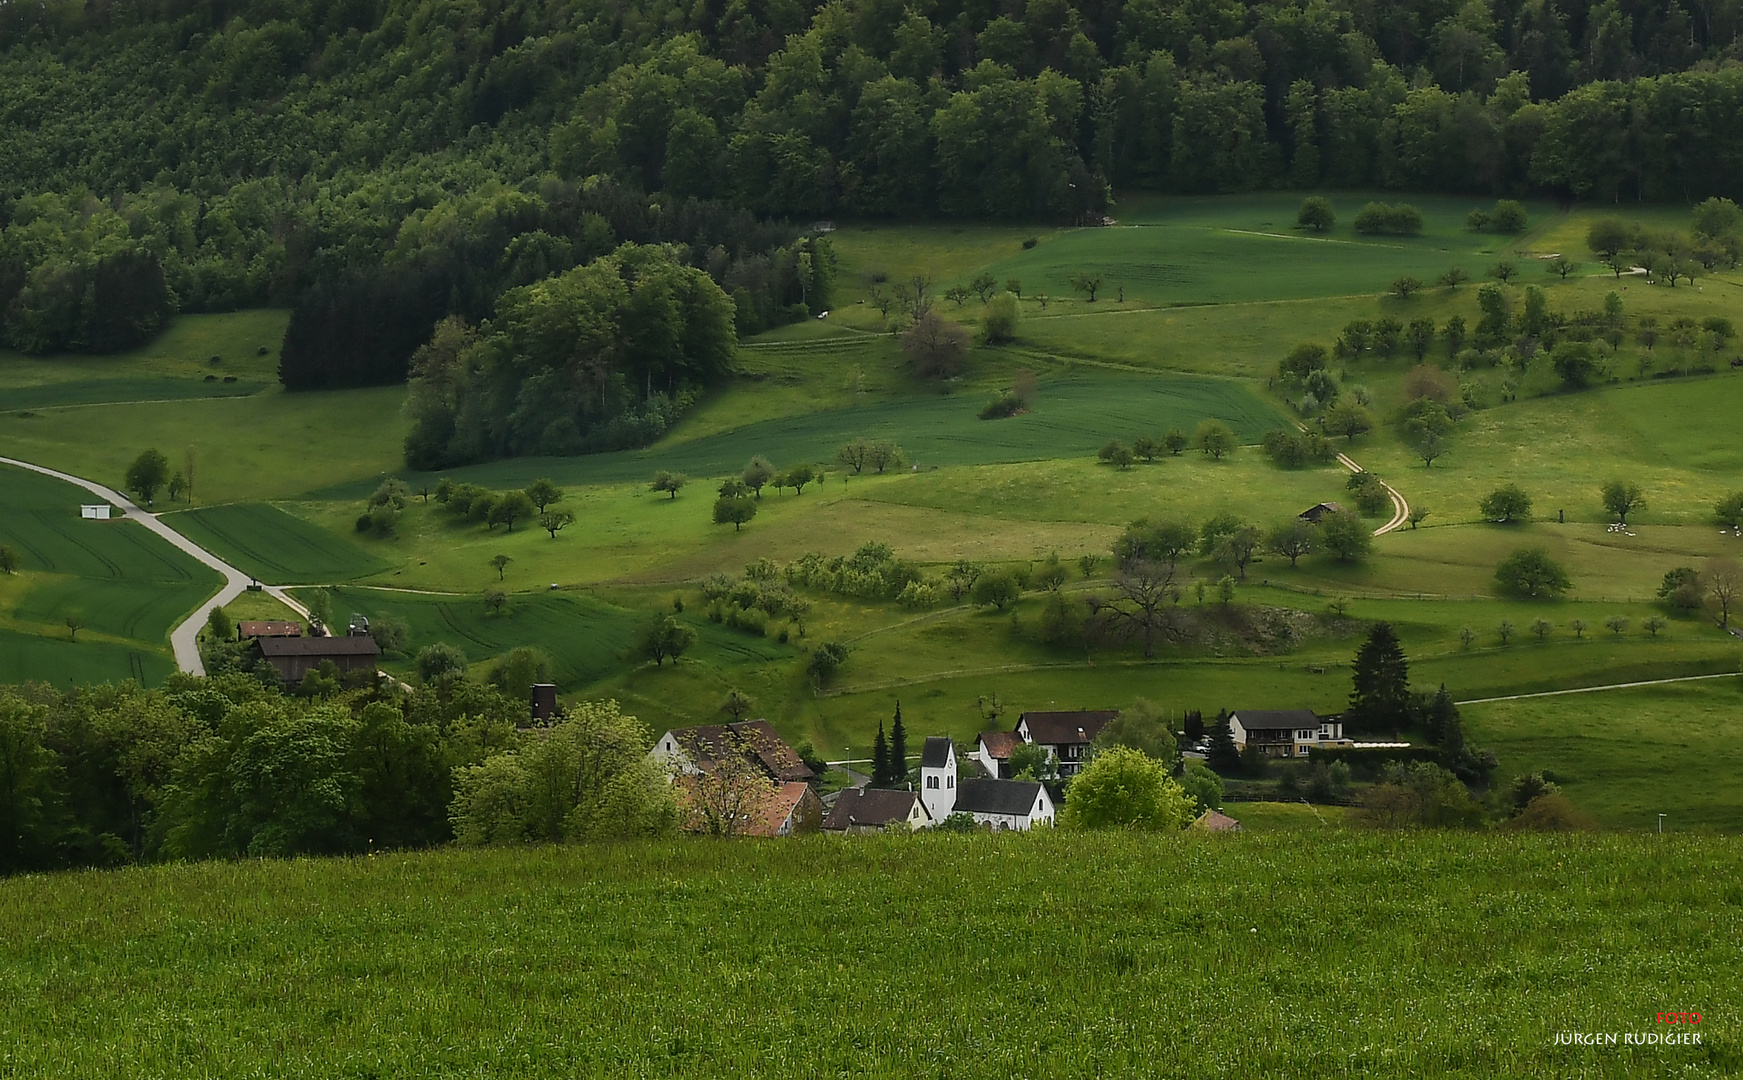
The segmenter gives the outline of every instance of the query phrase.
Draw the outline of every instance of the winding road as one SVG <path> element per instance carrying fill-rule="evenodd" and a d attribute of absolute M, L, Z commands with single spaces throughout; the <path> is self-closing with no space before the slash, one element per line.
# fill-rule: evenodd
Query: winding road
<path fill-rule="evenodd" d="M 187 538 L 119 492 L 84 478 L 14 458 L 0 456 L 0 463 L 42 474 L 77 486 L 120 508 L 124 519 L 136 521 L 180 550 L 224 575 L 225 585 L 171 632 L 171 642 L 176 662 L 181 671 L 202 676 L 204 671 L 197 644 L 198 633 L 205 624 L 212 609 L 230 603 L 245 591 L 253 579 Z M 308 617 L 308 610 L 278 586 L 263 586 L 263 590 L 304 617 Z"/>

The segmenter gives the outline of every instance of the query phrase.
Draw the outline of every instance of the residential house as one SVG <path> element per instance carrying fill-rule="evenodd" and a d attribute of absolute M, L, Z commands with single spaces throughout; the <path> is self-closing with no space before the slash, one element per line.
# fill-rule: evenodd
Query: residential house
<path fill-rule="evenodd" d="M 1268 758 L 1306 758 L 1313 747 L 1354 745 L 1352 741 L 1344 738 L 1341 720 L 1333 718 L 1321 718 L 1310 710 L 1242 710 L 1232 713 L 1228 719 L 1230 731 L 1237 748 L 1244 752 L 1250 743 Z"/>
<path fill-rule="evenodd" d="M 1025 742 L 1046 747 L 1061 777 L 1071 776 L 1080 770 L 1090 745 L 1106 725 L 1120 715 L 1118 710 L 1094 710 L 1070 712 L 1027 712 L 1020 715 L 1015 734 Z"/>
<path fill-rule="evenodd" d="M 914 830 L 935 824 L 919 792 L 907 790 L 890 790 L 861 787 L 842 791 L 837 796 L 823 824 L 824 831 L 846 833 L 861 833 L 903 828 Z"/>
<path fill-rule="evenodd" d="M 977 740 L 976 750 L 972 758 L 977 761 L 990 777 L 1009 779 L 1011 774 L 1009 760 L 1012 750 L 1024 741 L 1015 731 L 990 731 L 980 733 Z"/>
<path fill-rule="evenodd" d="M 255 646 L 263 658 L 274 668 L 285 685 L 291 687 L 299 686 L 306 675 L 325 661 L 331 661 L 342 675 L 361 671 L 374 672 L 380 651 L 372 637 L 262 637 L 255 640 Z"/>
<path fill-rule="evenodd" d="M 775 782 L 808 782 L 816 776 L 792 748 L 781 739 L 766 719 L 716 725 L 705 725 L 666 731 L 648 754 L 675 773 L 694 775 L 714 771 L 720 762 L 730 756 L 742 757 Z"/>

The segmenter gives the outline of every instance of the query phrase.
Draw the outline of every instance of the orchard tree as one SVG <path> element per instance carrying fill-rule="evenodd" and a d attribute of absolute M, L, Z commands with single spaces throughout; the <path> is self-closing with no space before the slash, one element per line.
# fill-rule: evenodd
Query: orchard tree
<path fill-rule="evenodd" d="M 1195 432 L 1194 443 L 1200 452 L 1217 460 L 1226 455 L 1232 454 L 1239 444 L 1237 437 L 1228 425 L 1219 420 L 1210 419 L 1201 422 Z"/>
<path fill-rule="evenodd" d="M 801 463 L 793 466 L 784 472 L 777 482 L 777 488 L 784 487 L 791 487 L 797 494 L 801 494 L 805 485 L 812 482 L 816 479 L 816 472 L 812 466 L 808 464 Z"/>
<path fill-rule="evenodd" d="M 127 489 L 138 496 L 141 502 L 148 506 L 153 502 L 156 493 L 165 486 L 170 477 L 170 466 L 166 457 L 154 448 L 142 451 L 126 471 L 125 482 Z"/>
<path fill-rule="evenodd" d="M 506 524 L 508 532 L 513 532 L 515 522 L 536 516 L 535 506 L 526 493 L 521 491 L 510 491 L 504 495 L 492 506 L 487 520 L 489 525 Z"/>
<path fill-rule="evenodd" d="M 1542 548 L 1523 548 L 1517 550 L 1497 567 L 1495 578 L 1502 591 L 1531 598 L 1551 598 L 1559 596 L 1571 588 L 1572 584 L 1564 569 Z"/>
<path fill-rule="evenodd" d="M 1312 195 L 1304 199 L 1298 212 L 1297 227 L 1317 232 L 1326 232 L 1335 224 L 1335 213 L 1329 200 L 1322 196 Z"/>
<path fill-rule="evenodd" d="M 556 485 L 549 478 L 539 478 L 525 489 L 524 494 L 542 515 L 551 504 L 561 502 L 565 496 L 564 490 Z"/>
<path fill-rule="evenodd" d="M 1532 501 L 1528 494 L 1516 484 L 1508 484 L 1495 490 L 1480 501 L 1479 508 L 1485 520 L 1500 524 L 1529 521 L 1532 513 Z"/>
<path fill-rule="evenodd" d="M 506 554 L 497 554 L 489 560 L 491 566 L 497 570 L 499 574 L 499 581 L 505 580 L 505 568 L 514 560 Z"/>
<path fill-rule="evenodd" d="M 1319 541 L 1322 548 L 1331 554 L 1340 562 L 1350 563 L 1359 562 L 1370 553 L 1372 545 L 1372 537 L 1370 531 L 1357 515 L 1346 511 L 1330 513 L 1321 518 L 1319 525 Z"/>
<path fill-rule="evenodd" d="M 696 642 L 697 635 L 695 630 L 679 621 L 673 616 L 658 617 L 641 632 L 634 646 L 634 655 L 641 660 L 652 660 L 661 667 L 666 658 L 676 660 Z"/>
<path fill-rule="evenodd" d="M 8 545 L 0 545 L 0 572 L 9 575 L 16 574 L 20 567 L 20 558 L 16 549 Z"/>
<path fill-rule="evenodd" d="M 1602 486 L 1601 493 L 1603 504 L 1610 513 L 1616 515 L 1620 524 L 1627 525 L 1628 514 L 1646 508 L 1646 502 L 1639 486 L 1619 479 L 1613 479 Z"/>
<path fill-rule="evenodd" d="M 759 455 L 753 457 L 745 467 L 740 478 L 742 483 L 759 499 L 761 490 L 775 478 L 776 470 L 772 463 L 765 457 Z"/>
<path fill-rule="evenodd" d="M 1086 294 L 1089 302 L 1094 303 L 1097 298 L 1097 293 L 1104 283 L 1105 279 L 1101 273 L 1095 272 L 1084 272 L 1071 276 L 1070 283 L 1074 291 Z"/>
<path fill-rule="evenodd" d="M 687 480 L 683 475 L 661 470 L 655 474 L 650 487 L 650 491 L 667 493 L 671 499 L 675 499 L 678 492 L 686 484 Z"/>
<path fill-rule="evenodd" d="M 551 509 L 545 511 L 539 515 L 539 521 L 540 527 L 548 531 L 553 540 L 558 532 L 570 525 L 576 520 L 573 512 L 566 510 Z"/>
<path fill-rule="evenodd" d="M 850 469 L 854 475 L 860 475 L 870 462 L 872 450 L 872 443 L 864 438 L 856 438 L 839 446 L 836 452 L 836 461 Z"/>
<path fill-rule="evenodd" d="M 717 499 L 713 508 L 713 521 L 717 524 L 732 523 L 736 532 L 741 531 L 742 525 L 752 520 L 757 513 L 757 502 L 751 497 L 744 495 L 724 496 Z"/>
<path fill-rule="evenodd" d="M 1282 523 L 1270 530 L 1266 539 L 1268 550 L 1274 554 L 1289 558 L 1292 568 L 1296 566 L 1298 558 L 1312 553 L 1314 546 L 1315 530 L 1313 526 L 1301 518 L 1297 517 Z"/>
<path fill-rule="evenodd" d="M 1738 604 L 1740 592 L 1743 588 L 1743 568 L 1734 560 L 1723 557 L 1716 557 L 1709 560 L 1702 576 L 1708 596 L 1713 606 L 1717 610 L 1722 628 L 1729 628 L 1729 616 Z"/>
<path fill-rule="evenodd" d="M 1326 430 L 1330 433 L 1344 435 L 1349 442 L 1353 442 L 1354 438 L 1371 430 L 1373 426 L 1373 416 L 1354 400 L 1340 402 L 1327 411 L 1324 418 Z"/>

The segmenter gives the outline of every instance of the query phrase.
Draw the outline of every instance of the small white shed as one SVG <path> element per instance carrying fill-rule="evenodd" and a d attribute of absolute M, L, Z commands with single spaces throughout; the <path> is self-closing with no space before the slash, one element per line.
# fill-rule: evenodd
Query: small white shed
<path fill-rule="evenodd" d="M 112 508 L 108 503 L 102 504 L 89 504 L 81 505 L 81 519 L 110 520 Z"/>

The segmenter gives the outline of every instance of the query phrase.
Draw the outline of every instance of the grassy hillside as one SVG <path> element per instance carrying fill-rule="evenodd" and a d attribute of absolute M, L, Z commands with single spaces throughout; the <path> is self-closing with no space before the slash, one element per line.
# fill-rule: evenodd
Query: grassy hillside
<path fill-rule="evenodd" d="M 1722 1077 L 1743 1069 L 1743 1046 L 1723 1018 L 1739 991 L 1734 838 L 1366 834 L 1326 828 L 1304 814 L 1256 814 L 1290 831 L 1232 836 L 1035 835 L 654 844 L 187 866 L 22 878 L 0 883 L 0 1025 L 14 1034 L 8 1066 L 19 1077 L 319 1076 L 1078 1076 Z M 1653 1014 L 1665 1009 L 1702 1011 L 1702 1047 L 1555 1047 L 1556 1031 L 1662 1031 Z"/>

